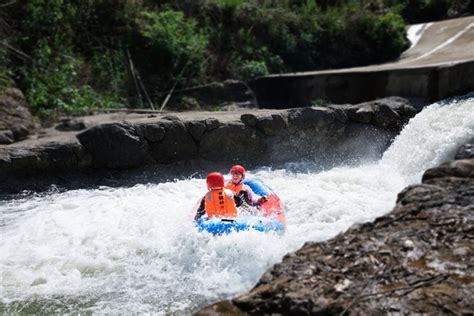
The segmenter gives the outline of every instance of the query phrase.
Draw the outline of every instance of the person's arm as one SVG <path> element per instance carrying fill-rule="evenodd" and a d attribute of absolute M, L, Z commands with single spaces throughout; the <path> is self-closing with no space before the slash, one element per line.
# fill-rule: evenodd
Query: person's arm
<path fill-rule="evenodd" d="M 196 214 L 194 219 L 195 221 L 199 220 L 202 216 L 204 216 L 206 212 L 205 211 L 205 198 L 203 197 L 201 201 L 198 210 L 197 208 Z"/>
<path fill-rule="evenodd" d="M 266 197 L 255 194 L 252 190 L 248 185 L 244 185 L 244 188 L 247 194 L 247 199 L 248 199 L 247 203 L 253 206 L 257 206 L 267 200 Z"/>

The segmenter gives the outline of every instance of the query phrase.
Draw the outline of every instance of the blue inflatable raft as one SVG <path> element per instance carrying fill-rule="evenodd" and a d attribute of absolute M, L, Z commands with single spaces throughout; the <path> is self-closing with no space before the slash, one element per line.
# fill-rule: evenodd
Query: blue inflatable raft
<path fill-rule="evenodd" d="M 244 179 L 243 183 L 248 185 L 252 190 L 252 191 L 258 195 L 267 197 L 267 201 L 261 204 L 257 213 L 260 215 L 247 215 L 232 219 L 221 219 L 217 218 L 201 219 L 196 222 L 196 225 L 199 231 L 205 231 L 215 235 L 227 234 L 232 232 L 247 231 L 252 230 L 262 232 L 269 232 L 284 233 L 286 228 L 284 212 L 283 212 L 279 198 L 273 191 L 259 180 L 255 179 Z"/>

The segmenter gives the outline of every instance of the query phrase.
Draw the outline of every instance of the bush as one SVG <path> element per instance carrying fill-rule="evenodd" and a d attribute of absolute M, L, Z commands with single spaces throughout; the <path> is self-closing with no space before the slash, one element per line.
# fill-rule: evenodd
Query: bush
<path fill-rule="evenodd" d="M 141 22 L 142 34 L 150 48 L 146 53 L 153 57 L 146 70 L 149 73 L 159 73 L 160 77 L 158 85 L 164 88 L 169 88 L 172 84 L 171 80 L 178 80 L 182 77 L 191 76 L 201 73 L 206 57 L 206 51 L 208 43 L 208 38 L 204 30 L 197 28 L 197 24 L 195 20 L 185 17 L 183 13 L 169 9 L 165 9 L 157 12 L 143 12 L 141 16 L 143 20 Z M 145 68 L 143 64 L 142 69 Z"/>
<path fill-rule="evenodd" d="M 405 0 L 403 8 L 401 12 L 402 16 L 410 23 L 421 23 L 434 21 L 439 20 L 446 17 L 452 1 L 446 0 Z"/>
<path fill-rule="evenodd" d="M 372 43 L 373 48 L 376 49 L 376 54 L 373 59 L 380 55 L 379 59 L 393 58 L 399 55 L 399 53 L 409 46 L 405 37 L 405 25 L 403 19 L 397 14 L 390 12 L 384 15 L 373 17 L 367 27 L 367 32 Z"/>
<path fill-rule="evenodd" d="M 245 80 L 247 80 L 255 78 L 260 76 L 264 76 L 269 74 L 266 64 L 264 61 L 255 61 L 251 60 L 253 61 L 247 61 L 243 62 L 239 70 L 240 76 Z"/>
<path fill-rule="evenodd" d="M 7 65 L 8 65 L 8 62 L 6 50 L 4 47 L 0 46 L 0 91 L 2 87 L 7 87 L 13 85 L 13 80 L 11 79 L 12 75 L 12 72 Z"/>
<path fill-rule="evenodd" d="M 42 114 L 48 113 L 56 111 L 71 113 L 83 112 L 95 108 L 101 108 L 114 107 L 118 106 L 118 102 L 115 102 L 116 97 L 108 97 L 96 93 L 90 86 L 77 84 L 78 80 L 78 74 L 77 70 L 81 63 L 76 59 L 66 54 L 67 52 L 60 54 L 52 51 L 45 41 L 41 41 L 38 47 L 34 52 L 32 65 L 25 70 L 26 96 L 34 112 Z"/>

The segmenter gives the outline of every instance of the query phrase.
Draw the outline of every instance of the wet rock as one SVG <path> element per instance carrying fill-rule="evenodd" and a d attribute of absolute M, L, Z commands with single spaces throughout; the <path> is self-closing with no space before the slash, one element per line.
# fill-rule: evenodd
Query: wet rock
<path fill-rule="evenodd" d="M 199 141 L 201 140 L 207 128 L 206 123 L 202 121 L 190 121 L 192 122 L 188 122 L 188 128 L 190 133 L 194 140 Z"/>
<path fill-rule="evenodd" d="M 432 168 L 427 170 L 424 174 L 422 180 L 424 183 L 428 180 L 445 177 L 449 177 L 470 178 L 474 177 L 474 159 L 464 159 L 462 160 L 457 160 L 443 164 L 438 167 Z"/>
<path fill-rule="evenodd" d="M 216 119 L 214 118 L 210 118 L 205 120 L 206 130 L 211 131 L 219 127 L 220 126 L 220 122 Z"/>
<path fill-rule="evenodd" d="M 328 106 L 328 108 L 334 111 L 335 119 L 344 124 L 345 123 L 347 122 L 348 118 L 348 114 L 346 110 L 344 110 L 344 107 L 347 107 L 347 105 L 344 105 L 340 106 Z"/>
<path fill-rule="evenodd" d="M 268 136 L 272 136 L 276 135 L 282 130 L 288 127 L 288 123 L 286 118 L 279 114 L 271 114 L 273 115 L 269 116 L 258 118 L 256 125 L 257 129 L 261 131 L 263 133 Z"/>
<path fill-rule="evenodd" d="M 472 140 L 472 141 L 460 147 L 457 151 L 455 155 L 455 159 L 473 159 L 474 157 L 474 140 Z"/>
<path fill-rule="evenodd" d="M 328 108 L 312 107 L 307 107 L 309 108 L 304 108 L 288 110 L 288 122 L 290 126 L 292 126 L 305 129 L 305 128 L 318 127 L 326 126 L 331 124 L 335 119 L 334 111 Z"/>
<path fill-rule="evenodd" d="M 78 139 L 87 152 L 91 154 L 93 167 L 98 168 L 128 168 L 138 166 L 144 162 L 147 154 L 147 143 L 139 135 L 133 126 L 125 122 L 123 123 L 112 123 L 95 126 L 77 135 Z"/>
<path fill-rule="evenodd" d="M 410 99 L 399 97 L 388 97 L 369 102 L 379 107 L 381 106 L 385 106 L 391 109 L 397 113 L 401 117 L 412 117 L 418 113 L 422 108 L 428 104 L 426 100 L 418 99 Z"/>
<path fill-rule="evenodd" d="M 373 114 L 373 121 L 372 121 L 375 126 L 383 128 L 392 129 L 400 128 L 404 123 L 401 119 L 400 115 L 395 111 L 388 106 L 389 105 L 381 104 L 376 106 L 375 110 Z"/>
<path fill-rule="evenodd" d="M 419 100 L 412 100 L 399 97 L 389 97 L 373 101 L 353 105 L 349 104 L 341 105 L 330 105 L 329 108 L 339 112 L 337 112 L 339 121 L 341 119 L 341 115 L 346 116 L 350 121 L 368 124 L 372 124 L 378 127 L 399 130 L 407 123 L 409 119 L 417 114 L 423 107 L 426 103 Z"/>
<path fill-rule="evenodd" d="M 242 123 L 232 123 L 223 125 L 205 134 L 205 135 L 200 144 L 200 153 L 203 158 L 213 161 L 241 161 L 242 163 L 250 161 L 254 161 L 255 162 L 265 149 L 261 137 L 256 134 L 256 130 L 247 126 Z"/>
<path fill-rule="evenodd" d="M 359 107 L 356 111 L 352 112 L 350 112 L 350 116 L 354 121 L 367 124 L 370 123 L 374 115 L 374 111 L 373 107 L 369 105 L 364 105 L 366 106 Z"/>
<path fill-rule="evenodd" d="M 164 137 L 158 142 L 149 144 L 149 155 L 153 161 L 160 163 L 168 163 L 183 160 L 188 160 L 197 157 L 197 146 L 187 129 L 184 123 L 180 120 L 173 120 L 171 121 L 160 123 L 165 131 Z"/>
<path fill-rule="evenodd" d="M 147 141 L 152 142 L 157 142 L 161 141 L 164 137 L 166 132 L 165 133 L 165 128 L 159 124 L 155 123 L 146 123 L 144 124 L 140 124 L 136 125 L 138 131 L 139 130 L 143 135 L 143 136 Z"/>
<path fill-rule="evenodd" d="M 18 172 L 22 175 L 35 174 L 42 171 L 54 172 L 61 171 L 67 171 L 83 169 L 89 167 L 91 163 L 91 157 L 85 151 L 83 147 L 78 143 L 61 143 L 51 142 L 35 148 L 13 148 L 7 152 L 0 149 L 0 174 L 5 174 L 11 172 Z M 17 185 L 21 187 L 21 181 L 22 177 L 12 177 L 18 180 Z"/>
<path fill-rule="evenodd" d="M 85 121 L 82 119 L 77 119 L 73 118 L 73 119 L 68 118 L 66 119 L 60 120 L 62 121 L 55 126 L 56 130 L 63 131 L 80 131 L 85 129 L 86 127 Z"/>
<path fill-rule="evenodd" d="M 256 116 L 252 114 L 247 113 L 241 115 L 241 121 L 246 125 L 250 127 L 255 127 L 257 123 L 257 116 Z"/>
<path fill-rule="evenodd" d="M 2 130 L 4 131 L 0 131 L 0 144 L 7 144 L 7 145 L 12 143 L 16 140 L 15 139 L 13 132 L 10 130 Z"/>

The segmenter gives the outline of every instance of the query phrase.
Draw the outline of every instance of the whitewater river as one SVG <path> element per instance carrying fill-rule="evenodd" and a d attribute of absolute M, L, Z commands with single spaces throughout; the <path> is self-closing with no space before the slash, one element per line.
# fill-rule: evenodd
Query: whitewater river
<path fill-rule="evenodd" d="M 321 172 L 311 172 L 311 167 L 292 163 L 291 168 L 275 170 L 264 168 L 250 171 L 249 176 L 260 178 L 279 195 L 286 210 L 287 232 L 284 236 L 254 232 L 242 232 L 219 237 L 197 232 L 192 223 L 192 210 L 196 202 L 205 192 L 205 180 L 195 179 L 122 188 L 86 189 L 25 196 L 0 202 L 0 312 L 46 312 L 50 313 L 81 312 L 114 313 L 147 312 L 190 313 L 206 304 L 242 293 L 253 287 L 264 272 L 289 252 L 297 250 L 305 241 L 318 241 L 330 238 L 356 223 L 370 221 L 393 209 L 397 193 L 409 184 L 419 182 L 424 170 L 450 159 L 459 145 L 474 137 L 474 95 L 461 100 L 444 102 L 427 107 L 410 122 L 379 161 L 351 167 L 342 166 Z"/>

